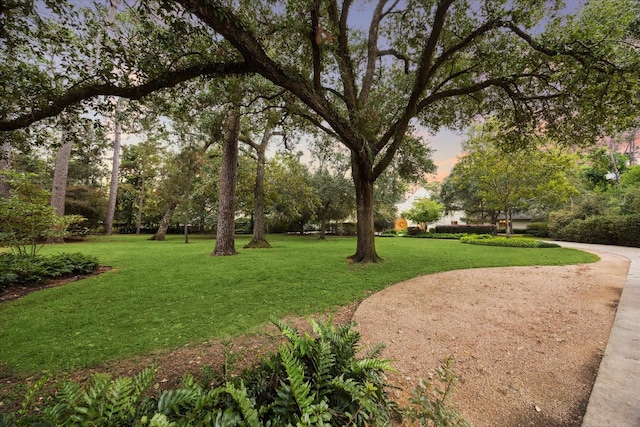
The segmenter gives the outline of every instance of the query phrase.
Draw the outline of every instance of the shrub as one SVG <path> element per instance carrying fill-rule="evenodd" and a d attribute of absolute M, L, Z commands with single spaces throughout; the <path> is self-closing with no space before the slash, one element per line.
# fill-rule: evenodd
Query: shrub
<path fill-rule="evenodd" d="M 344 326 L 311 322 L 315 338 L 279 321 L 274 320 L 286 340 L 279 350 L 256 367 L 213 387 L 201 385 L 190 374 L 184 377 L 180 389 L 162 391 L 154 398 L 149 391 L 155 382 L 156 368 L 148 368 L 132 378 L 125 377 L 114 380 L 97 373 L 85 387 L 70 381 L 57 385 L 57 391 L 51 396 L 38 399 L 37 392 L 45 385 L 42 380 L 27 392 L 22 407 L 16 415 L 0 415 L 0 422 L 22 425 L 143 425 L 166 426 L 220 425 L 274 426 L 297 425 L 344 425 L 355 426 L 390 425 L 392 416 L 404 416 L 423 425 L 452 426 L 465 426 L 466 422 L 449 403 L 455 380 L 449 361 L 437 372 L 438 380 L 445 386 L 444 391 L 430 383 L 421 383 L 409 407 L 402 409 L 388 399 L 384 372 L 390 369 L 389 361 L 378 358 L 382 346 L 375 347 L 363 358 L 357 358 L 360 337 L 351 324 Z"/>
<path fill-rule="evenodd" d="M 532 222 L 527 225 L 526 233 L 534 236 L 543 238 L 550 237 L 549 228 L 548 223 L 544 222 Z"/>
<path fill-rule="evenodd" d="M 0 288 L 17 284 L 26 285 L 42 283 L 47 280 L 61 277 L 67 275 L 89 274 L 99 267 L 99 263 L 97 258 L 79 253 L 62 253 L 57 255 L 45 256 L 35 256 L 21 255 L 10 253 L 2 253 L 0 256 Z"/>
<path fill-rule="evenodd" d="M 467 236 L 460 239 L 461 242 L 470 244 L 492 246 L 526 248 L 556 248 L 560 246 L 554 243 L 544 242 L 526 238 L 517 238 L 495 237 L 485 235 L 480 236 Z"/>
<path fill-rule="evenodd" d="M 460 233 L 423 233 L 413 236 L 407 236 L 410 237 L 422 238 L 445 239 L 454 240 L 458 240 L 462 237 L 467 235 L 466 234 Z"/>
<path fill-rule="evenodd" d="M 35 256 L 46 240 L 57 240 L 69 235 L 68 229 L 75 224 L 82 222 L 84 218 L 77 215 L 69 215 L 61 217 L 56 214 L 53 207 L 49 203 L 50 193 L 36 185 L 34 175 L 4 171 L 3 174 L 11 189 L 11 194 L 7 197 L 0 198 L 0 245 L 7 246 L 16 254 Z"/>
<path fill-rule="evenodd" d="M 618 224 L 617 230 L 618 238 L 618 245 L 640 247 L 640 214 L 634 214 L 632 215 L 626 215 L 621 218 Z"/>
<path fill-rule="evenodd" d="M 435 227 L 435 233 L 472 234 L 486 234 L 497 235 L 497 229 L 495 225 L 489 224 L 487 225 L 440 225 Z"/>
<path fill-rule="evenodd" d="M 566 225 L 557 230 L 555 237 L 562 240 L 588 243 L 618 245 L 640 247 L 640 214 L 634 214 L 632 215 L 622 215 L 592 216 L 583 220 L 579 219 L 575 219 Z"/>
<path fill-rule="evenodd" d="M 344 326 L 311 322 L 315 338 L 279 321 L 274 321 L 286 339 L 280 350 L 254 369 L 221 385 L 209 388 L 197 383 L 192 376 L 186 376 L 180 389 L 163 391 L 156 397 L 149 397 L 146 392 L 155 381 L 155 369 L 147 369 L 135 377 L 112 380 L 103 375 L 97 375 L 85 389 L 72 382 L 63 383 L 47 403 L 41 414 L 21 415 L 23 424 L 48 423 L 52 425 L 144 425 L 150 422 L 154 425 L 244 425 L 254 426 L 275 425 L 381 425 L 389 422 L 391 405 L 385 390 L 385 379 L 383 372 L 390 369 L 390 361 L 377 358 L 382 346 L 375 347 L 365 358 L 356 358 L 360 336 L 351 324 Z"/>

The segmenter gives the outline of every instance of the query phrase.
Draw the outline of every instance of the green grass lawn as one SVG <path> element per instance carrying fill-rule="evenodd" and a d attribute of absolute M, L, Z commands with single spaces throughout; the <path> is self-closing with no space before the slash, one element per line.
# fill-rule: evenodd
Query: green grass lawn
<path fill-rule="evenodd" d="M 314 237 L 277 236 L 269 236 L 272 249 L 241 249 L 250 237 L 239 237 L 236 241 L 239 255 L 231 257 L 210 257 L 215 243 L 213 239 L 190 237 L 190 244 L 184 244 L 181 236 L 170 236 L 166 242 L 149 241 L 147 236 L 120 236 L 91 238 L 88 242 L 45 247 L 41 253 L 78 252 L 97 256 L 102 264 L 114 268 L 104 274 L 31 294 L 20 299 L 0 305 L 0 363 L 5 370 L 23 374 L 91 366 L 101 362 L 180 346 L 187 343 L 229 337 L 253 331 L 268 321 L 269 316 L 306 315 L 335 308 L 365 297 L 368 293 L 416 276 L 443 271 L 478 267 L 524 265 L 562 265 L 595 261 L 598 257 L 570 249 L 523 249 L 464 245 L 457 241 L 428 239 L 382 238 L 377 240 L 378 253 L 386 262 L 369 266 L 349 265 L 344 259 L 355 251 L 355 238 L 330 238 L 323 242 Z"/>

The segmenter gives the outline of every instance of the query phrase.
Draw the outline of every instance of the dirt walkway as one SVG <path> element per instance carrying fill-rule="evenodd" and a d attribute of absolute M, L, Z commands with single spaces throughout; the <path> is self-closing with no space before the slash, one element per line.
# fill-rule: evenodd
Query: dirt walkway
<path fill-rule="evenodd" d="M 446 356 L 452 356 L 459 382 L 454 401 L 467 420 L 478 426 L 580 426 L 611 326 L 630 262 L 623 257 L 599 252 L 601 262 L 562 267 L 522 267 L 462 270 L 420 277 L 393 286 L 373 295 L 361 303 L 354 315 L 364 343 L 386 342 L 387 347 L 382 355 L 393 360 L 398 373 L 389 375 L 391 382 L 405 390 L 397 396 L 401 400 L 406 397 L 420 378 L 428 378 Z"/>

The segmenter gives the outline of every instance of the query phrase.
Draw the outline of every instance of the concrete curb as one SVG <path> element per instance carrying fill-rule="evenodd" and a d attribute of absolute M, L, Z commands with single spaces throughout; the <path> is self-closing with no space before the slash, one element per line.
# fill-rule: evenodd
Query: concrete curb
<path fill-rule="evenodd" d="M 624 427 L 640 427 L 640 248 L 635 248 L 601 245 L 584 244 L 569 242 L 557 242 L 563 246 L 588 251 L 596 251 L 607 252 L 628 258 L 631 262 L 610 334 L 581 427 L 603 427 L 607 426 Z"/>

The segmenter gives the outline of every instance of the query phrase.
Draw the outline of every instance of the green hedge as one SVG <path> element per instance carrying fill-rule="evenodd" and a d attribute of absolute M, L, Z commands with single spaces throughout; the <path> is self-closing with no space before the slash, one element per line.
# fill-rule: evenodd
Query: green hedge
<path fill-rule="evenodd" d="M 615 245 L 636 247 L 640 247 L 640 214 L 634 214 L 632 215 L 618 215 L 592 216 L 585 219 L 577 219 L 562 227 L 557 230 L 555 237 L 561 240 L 572 241 L 584 243 Z"/>
<path fill-rule="evenodd" d="M 484 235 L 480 235 L 478 236 L 467 236 L 460 239 L 462 243 L 490 246 L 492 246 L 526 248 L 557 248 L 559 245 L 552 243 L 525 238 L 517 238 L 495 237 Z"/>
<path fill-rule="evenodd" d="M 526 233 L 538 237 L 545 238 L 550 237 L 549 228 L 548 223 L 544 222 L 532 222 L 527 225 Z"/>
<path fill-rule="evenodd" d="M 441 225 L 435 227 L 435 233 L 458 234 L 486 234 L 497 235 L 497 229 L 495 225 Z"/>

